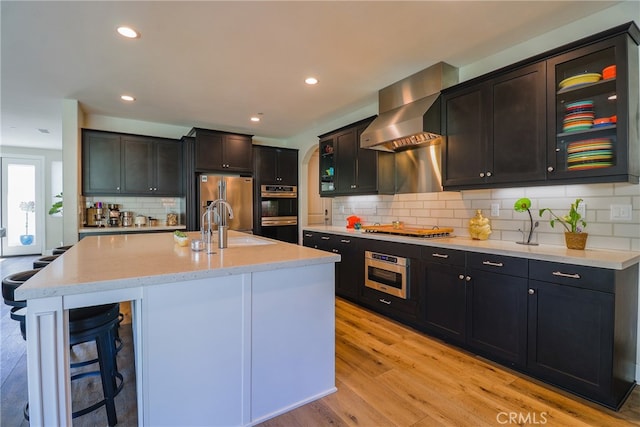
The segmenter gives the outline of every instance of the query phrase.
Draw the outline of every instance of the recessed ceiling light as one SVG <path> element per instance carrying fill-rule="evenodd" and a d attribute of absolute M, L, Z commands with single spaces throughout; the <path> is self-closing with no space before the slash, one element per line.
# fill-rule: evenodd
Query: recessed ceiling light
<path fill-rule="evenodd" d="M 135 101 L 135 98 L 133 96 L 129 95 L 121 95 L 121 97 L 120 97 L 122 100 L 130 102 Z"/>
<path fill-rule="evenodd" d="M 125 26 L 121 26 L 117 28 L 117 32 L 124 37 L 129 38 L 136 38 L 140 37 L 140 35 L 137 31 L 130 27 Z"/>
<path fill-rule="evenodd" d="M 261 118 L 260 120 L 260 117 L 254 116 L 249 119 L 253 122 L 260 122 Z"/>
<path fill-rule="evenodd" d="M 318 83 L 318 79 L 314 77 L 309 77 L 305 79 L 305 83 L 309 85 L 314 85 Z"/>

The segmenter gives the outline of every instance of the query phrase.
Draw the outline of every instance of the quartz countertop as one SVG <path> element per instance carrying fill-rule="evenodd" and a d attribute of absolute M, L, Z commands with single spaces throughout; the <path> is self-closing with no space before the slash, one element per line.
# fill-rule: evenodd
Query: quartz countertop
<path fill-rule="evenodd" d="M 541 244 L 537 246 L 522 245 L 510 241 L 490 240 L 474 240 L 468 237 L 459 237 L 425 238 L 365 232 L 364 231 L 335 226 L 306 226 L 302 229 L 323 233 L 330 233 L 361 238 L 384 241 L 406 243 L 419 245 L 493 254 L 569 264 L 621 270 L 640 262 L 640 252 L 591 249 L 579 250 L 568 249 L 563 246 Z"/>
<path fill-rule="evenodd" d="M 195 252 L 188 246 L 179 246 L 174 242 L 173 233 L 153 233 L 88 236 L 81 240 L 16 290 L 16 298 L 27 299 L 78 294 L 128 288 L 238 274 L 336 262 L 340 261 L 339 255 L 239 232 L 229 231 L 229 248 L 217 249 L 217 243 L 213 245 L 212 254 L 203 251 Z M 189 239 L 200 239 L 200 232 L 187 232 Z"/>
<path fill-rule="evenodd" d="M 120 226 L 114 227 L 85 227 L 79 228 L 78 233 L 95 234 L 104 233 L 123 232 L 128 232 L 135 233 L 146 232 L 165 231 L 182 230 L 186 229 L 186 225 L 181 225 L 169 226 L 165 225 L 153 226 L 136 226 L 124 227 Z"/>

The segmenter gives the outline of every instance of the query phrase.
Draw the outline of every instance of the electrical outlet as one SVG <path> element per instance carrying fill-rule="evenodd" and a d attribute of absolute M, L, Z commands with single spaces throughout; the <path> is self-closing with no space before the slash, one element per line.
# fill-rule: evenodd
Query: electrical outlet
<path fill-rule="evenodd" d="M 581 216 L 583 218 L 587 217 L 586 216 L 586 203 L 580 203 L 578 206 L 577 211 Z"/>
<path fill-rule="evenodd" d="M 498 203 L 492 203 L 491 206 L 491 216 L 494 217 L 498 217 L 500 214 L 500 204 Z"/>
<path fill-rule="evenodd" d="M 610 205 L 610 220 L 617 221 L 627 221 L 632 219 L 632 205 Z"/>
<path fill-rule="evenodd" d="M 340 208 L 340 213 L 343 214 L 345 213 L 345 209 L 344 205 L 341 205 Z"/>

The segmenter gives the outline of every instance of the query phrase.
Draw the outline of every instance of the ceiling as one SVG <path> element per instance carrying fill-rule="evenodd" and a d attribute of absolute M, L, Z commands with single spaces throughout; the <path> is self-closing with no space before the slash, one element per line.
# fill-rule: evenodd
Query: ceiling
<path fill-rule="evenodd" d="M 595 1 L 576 2 L 570 1 L 415 1 L 411 2 L 381 1 L 372 2 L 242 1 L 152 1 L 93 1 L 1 1 L 1 141 L 3 145 L 61 149 L 62 99 L 77 99 L 84 113 L 168 124 L 189 128 L 193 126 L 252 134 L 267 138 L 285 139 L 377 102 L 377 90 L 442 60 L 458 68 L 618 3 Z M 128 40 L 116 35 L 116 27 L 125 23 L 141 32 L 140 38 Z M 303 80 L 311 74 L 320 80 L 316 86 L 305 85 Z M 137 101 L 127 104 L 118 98 L 123 93 L 134 95 Z M 262 113 L 260 123 L 251 123 L 250 116 Z"/>

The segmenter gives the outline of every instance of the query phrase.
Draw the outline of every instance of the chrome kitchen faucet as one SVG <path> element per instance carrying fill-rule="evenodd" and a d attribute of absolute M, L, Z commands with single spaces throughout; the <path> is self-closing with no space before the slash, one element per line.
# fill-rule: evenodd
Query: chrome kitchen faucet
<path fill-rule="evenodd" d="M 201 222 L 201 230 L 202 240 L 207 244 L 207 252 L 210 252 L 212 232 L 212 223 L 218 224 L 218 246 L 221 250 L 227 247 L 227 234 L 228 230 L 227 217 L 233 220 L 233 210 L 230 204 L 225 199 L 217 199 L 210 203 L 206 210 L 203 214 Z M 205 217 L 207 222 L 206 237 L 205 234 Z M 210 219 L 213 213 L 213 221 Z"/>

